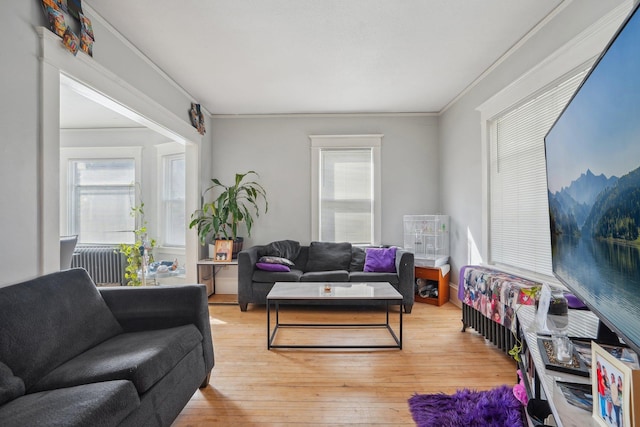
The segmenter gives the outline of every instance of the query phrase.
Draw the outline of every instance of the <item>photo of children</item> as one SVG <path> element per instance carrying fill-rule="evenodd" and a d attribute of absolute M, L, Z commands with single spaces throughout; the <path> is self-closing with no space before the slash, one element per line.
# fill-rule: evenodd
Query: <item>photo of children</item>
<path fill-rule="evenodd" d="M 599 425 L 610 427 L 631 427 L 630 404 L 630 386 L 631 368 L 616 358 L 596 343 L 592 343 L 592 363 L 596 363 L 592 367 L 593 397 L 593 410 L 592 415 Z"/>
<path fill-rule="evenodd" d="M 598 360 L 596 364 L 598 398 L 599 414 L 601 418 L 607 425 L 619 427 L 624 425 L 621 420 L 621 402 L 620 398 L 623 391 L 622 376 L 619 372 L 616 376 L 615 370 L 609 365 Z"/>
<path fill-rule="evenodd" d="M 215 245 L 215 261 L 232 261 L 232 247 L 233 241 L 229 240 L 216 240 Z"/>

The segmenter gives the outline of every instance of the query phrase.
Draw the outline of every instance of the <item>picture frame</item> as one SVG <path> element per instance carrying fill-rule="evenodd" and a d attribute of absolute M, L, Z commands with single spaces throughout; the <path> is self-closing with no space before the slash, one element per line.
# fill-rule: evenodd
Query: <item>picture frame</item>
<path fill-rule="evenodd" d="M 231 262 L 232 260 L 233 240 L 221 240 L 219 239 L 215 241 L 214 261 L 223 262 Z"/>
<path fill-rule="evenodd" d="M 596 342 L 591 342 L 592 356 L 591 375 L 593 403 L 592 417 L 599 426 L 606 427 L 620 426 L 625 427 L 630 427 L 638 424 L 638 411 L 640 407 L 637 403 L 640 397 L 638 392 L 633 393 L 634 385 L 638 386 L 640 382 L 639 370 L 634 370 L 626 363 L 614 356 Z M 612 388 L 612 379 L 616 382 L 616 389 Z"/>
<path fill-rule="evenodd" d="M 201 109 L 201 105 L 196 103 L 191 103 L 191 107 L 189 111 L 190 120 L 193 127 L 202 135 L 204 135 L 206 131 L 205 126 L 204 117 Z"/>

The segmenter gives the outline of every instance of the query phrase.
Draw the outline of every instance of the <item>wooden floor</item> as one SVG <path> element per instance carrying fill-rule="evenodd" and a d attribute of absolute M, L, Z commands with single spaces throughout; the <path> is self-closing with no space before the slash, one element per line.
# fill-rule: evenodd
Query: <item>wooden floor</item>
<path fill-rule="evenodd" d="M 269 426 L 306 425 L 329 426 L 352 425 L 414 425 L 406 401 L 415 393 L 452 393 L 461 388 L 484 390 L 503 384 L 514 384 L 516 380 L 516 363 L 486 341 L 471 328 L 461 334 L 460 309 L 450 303 L 440 307 L 416 303 L 411 314 L 404 316 L 403 350 L 266 350 L 266 314 L 264 306 L 249 305 L 249 311 L 242 313 L 238 306 L 230 303 L 236 296 L 219 296 L 211 297 L 209 308 L 215 355 L 215 364 L 209 386 L 196 392 L 173 426 Z M 384 321 L 384 313 L 374 309 L 289 308 L 282 320 L 311 321 Z M 355 337 L 352 332 L 341 330 L 307 330 L 281 337 L 290 340 L 316 340 L 343 339 L 348 333 L 350 342 L 363 342 L 368 339 L 384 339 L 371 330 Z M 395 322 L 398 316 L 396 311 L 391 318 Z"/>

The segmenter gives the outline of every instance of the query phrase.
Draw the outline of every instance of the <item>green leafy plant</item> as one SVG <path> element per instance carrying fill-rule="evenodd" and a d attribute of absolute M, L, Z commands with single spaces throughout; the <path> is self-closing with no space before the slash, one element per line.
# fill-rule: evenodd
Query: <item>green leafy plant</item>
<path fill-rule="evenodd" d="M 210 237 L 237 240 L 239 224 L 244 223 L 246 227 L 248 236 L 251 236 L 251 231 L 254 221 L 254 215 L 259 218 L 260 210 L 260 199 L 264 204 L 264 213 L 268 212 L 268 204 L 264 188 L 257 181 L 244 181 L 249 176 L 254 175 L 258 177 L 257 173 L 252 170 L 242 174 L 236 174 L 234 183 L 228 186 L 223 184 L 216 178 L 211 179 L 213 184 L 204 191 L 203 197 L 209 192 L 219 193 L 211 202 L 203 203 L 202 207 L 192 214 L 189 228 L 197 228 L 201 243 L 205 244 Z"/>
<path fill-rule="evenodd" d="M 146 251 L 149 257 L 148 263 L 153 262 L 152 250 L 156 244 L 155 239 L 149 239 L 147 233 L 147 223 L 144 217 L 144 202 L 139 205 L 131 208 L 130 215 L 135 218 L 136 227 L 133 231 L 135 238 L 135 242 L 131 244 L 121 243 L 118 247 L 118 251 L 124 255 L 127 263 L 124 275 L 127 286 L 138 286 L 142 285 L 142 279 L 141 274 L 144 263 L 144 252 Z"/>
<path fill-rule="evenodd" d="M 516 322 L 513 322 L 512 325 L 511 332 L 514 337 L 516 342 L 512 348 L 507 353 L 517 362 L 521 362 L 520 354 L 521 354 L 523 345 L 521 340 L 518 337 L 517 331 L 515 330 L 516 326 Z M 542 288 L 541 284 L 537 286 L 533 286 L 529 288 L 524 288 L 520 289 L 520 292 L 527 296 L 530 299 L 537 301 Z M 521 305 L 516 308 L 516 310 L 514 313 L 514 319 L 516 316 L 518 311 Z"/>

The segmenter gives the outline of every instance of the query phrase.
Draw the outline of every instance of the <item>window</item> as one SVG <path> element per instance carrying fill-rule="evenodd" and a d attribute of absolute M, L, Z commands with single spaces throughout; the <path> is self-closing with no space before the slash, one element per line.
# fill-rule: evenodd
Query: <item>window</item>
<path fill-rule="evenodd" d="M 161 197 L 162 211 L 161 220 L 163 233 L 162 234 L 162 246 L 185 247 L 185 230 L 186 226 L 185 217 L 185 153 L 162 156 L 162 186 Z"/>
<path fill-rule="evenodd" d="M 500 115 L 489 123 L 490 140 L 489 165 L 489 263 L 523 270 L 552 277 L 549 230 L 544 141 L 544 137 L 586 74 L 583 70 L 564 79 L 522 105 Z"/>
<path fill-rule="evenodd" d="M 135 227 L 134 219 L 130 214 L 132 206 L 136 203 L 135 195 L 139 157 L 139 150 L 133 150 L 120 148 L 116 150 L 99 148 L 94 150 L 84 149 L 61 149 L 61 231 L 65 234 L 77 234 L 79 244 L 106 244 L 133 243 L 134 237 L 132 231 Z M 122 151 L 130 153 L 131 157 L 124 157 Z M 111 157 L 118 150 L 121 155 Z"/>
<path fill-rule="evenodd" d="M 312 186 L 312 235 L 314 240 L 338 242 L 347 242 L 364 245 L 379 244 L 380 238 L 380 207 L 379 154 L 382 135 L 359 135 L 355 136 L 311 136 L 312 150 Z"/>
<path fill-rule="evenodd" d="M 538 280 L 557 282 L 551 274 L 551 264 L 546 186 L 546 171 L 544 163 L 544 136 L 611 37 L 629 12 L 631 5 L 627 3 L 613 10 L 517 79 L 478 106 L 481 119 L 483 205 L 482 214 L 482 245 L 479 252 L 470 252 L 469 261 L 473 263 L 487 263 Z"/>

